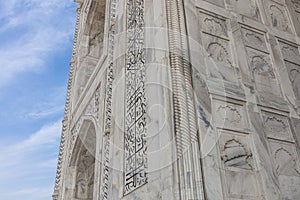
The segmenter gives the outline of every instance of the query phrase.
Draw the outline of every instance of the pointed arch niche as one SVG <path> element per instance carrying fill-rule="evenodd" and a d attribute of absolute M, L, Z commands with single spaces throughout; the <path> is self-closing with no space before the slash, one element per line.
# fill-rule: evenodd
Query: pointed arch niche
<path fill-rule="evenodd" d="M 95 164 L 96 142 L 96 130 L 94 124 L 90 120 L 85 120 L 81 126 L 79 134 L 77 138 L 70 158 L 68 179 L 67 182 L 69 183 L 65 193 L 65 199 L 84 200 L 92 200 L 93 198 L 95 177 L 94 178 Z"/>

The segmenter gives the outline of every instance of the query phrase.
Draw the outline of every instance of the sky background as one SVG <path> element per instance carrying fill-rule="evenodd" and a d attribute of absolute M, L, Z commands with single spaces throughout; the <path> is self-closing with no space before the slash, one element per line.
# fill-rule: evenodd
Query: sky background
<path fill-rule="evenodd" d="M 63 117 L 69 67 L 71 56 L 76 15 L 75 9 L 76 5 L 72 0 L 1 0 L 0 5 L 0 200 L 51 200 L 55 178 L 57 159 L 61 130 L 61 121 Z"/>

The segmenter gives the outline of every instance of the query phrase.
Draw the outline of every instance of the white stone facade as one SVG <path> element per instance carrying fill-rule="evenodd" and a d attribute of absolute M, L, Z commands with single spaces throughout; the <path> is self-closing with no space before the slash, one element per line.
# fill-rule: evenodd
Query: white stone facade
<path fill-rule="evenodd" d="M 242 200 L 300 200 L 300 11 L 300 0 L 75 0 L 78 4 L 73 56 L 71 62 L 67 96 L 53 200 L 120 200 L 158 200 L 192 200 Z"/>

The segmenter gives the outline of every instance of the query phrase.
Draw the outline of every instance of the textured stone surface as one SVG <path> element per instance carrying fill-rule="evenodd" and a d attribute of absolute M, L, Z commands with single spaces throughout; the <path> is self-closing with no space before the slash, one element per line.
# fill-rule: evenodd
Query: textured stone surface
<path fill-rule="evenodd" d="M 251 200 L 300 200 L 300 32 L 300 2 L 296 0 L 109 0 L 76 0 L 78 4 L 73 56 L 71 61 L 65 112 L 53 200 L 75 200 L 107 199 L 118 200 L 159 199 L 236 200 L 240 199 Z"/>

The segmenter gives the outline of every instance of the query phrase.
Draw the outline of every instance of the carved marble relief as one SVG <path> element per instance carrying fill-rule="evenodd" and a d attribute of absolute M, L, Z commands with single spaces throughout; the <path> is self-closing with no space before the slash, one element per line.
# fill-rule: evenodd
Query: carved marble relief
<path fill-rule="evenodd" d="M 256 0 L 230 0 L 230 4 L 235 7 L 236 12 L 243 15 L 256 20 L 260 20 L 260 16 L 258 7 L 256 3 Z"/>
<path fill-rule="evenodd" d="M 232 63 L 230 59 L 230 55 L 228 50 L 228 46 L 225 41 L 218 41 L 217 39 L 215 40 L 210 42 L 207 46 L 206 50 L 208 54 L 209 57 L 213 59 L 213 60 L 219 64 L 221 64 L 231 68 L 233 67 Z"/>
<path fill-rule="evenodd" d="M 215 16 L 216 17 L 200 12 L 201 21 L 202 25 L 202 30 L 205 34 L 206 33 L 218 36 L 223 36 L 228 37 L 227 30 L 226 20 Z"/>
<path fill-rule="evenodd" d="M 293 89 L 296 99 L 300 100 L 300 66 L 297 66 L 297 68 L 292 69 L 289 71 L 289 75 L 291 83 L 292 83 Z"/>
<path fill-rule="evenodd" d="M 76 72 L 75 84 L 74 89 L 75 94 L 74 95 L 75 102 L 79 99 L 87 84 L 96 66 L 97 62 L 97 60 L 87 57 L 86 56 L 82 62 Z"/>
<path fill-rule="evenodd" d="M 288 18 L 287 15 L 285 7 L 281 5 L 274 2 L 272 2 L 269 7 L 271 19 L 272 26 L 282 31 L 291 32 L 290 23 Z"/>
<path fill-rule="evenodd" d="M 69 151 L 72 151 L 73 148 L 78 135 L 79 135 L 79 133 L 81 126 L 83 122 L 83 119 L 81 118 L 72 129 L 71 132 L 70 143 L 69 147 Z M 71 156 L 71 155 L 72 154 L 68 155 Z"/>
<path fill-rule="evenodd" d="M 259 194 L 258 181 L 256 173 L 256 166 L 252 149 L 250 145 L 251 141 L 251 137 L 249 135 L 245 134 L 221 131 L 220 132 L 219 144 L 220 152 L 220 160 L 221 160 L 224 172 L 223 175 L 223 179 L 226 184 L 224 184 L 228 198 L 248 199 L 259 198 Z"/>
<path fill-rule="evenodd" d="M 298 46 L 294 45 L 288 44 L 284 42 L 279 41 L 279 45 L 280 43 L 281 50 L 284 60 L 286 60 L 291 62 L 296 63 L 300 65 L 300 55 Z"/>
<path fill-rule="evenodd" d="M 299 0 L 292 0 L 293 5 L 296 11 L 299 12 L 300 12 L 300 4 Z"/>
<path fill-rule="evenodd" d="M 95 118 L 95 120 L 98 120 L 99 119 L 100 101 L 100 91 L 99 86 L 96 90 L 94 95 L 87 107 L 85 111 L 85 116 L 91 116 Z"/>
<path fill-rule="evenodd" d="M 298 100 L 300 100 L 300 55 L 298 47 L 299 46 L 288 44 L 284 42 L 279 41 L 280 46 L 282 55 L 285 62 L 285 65 L 287 69 L 289 78 L 296 98 Z"/>
<path fill-rule="evenodd" d="M 269 143 L 271 154 L 273 160 L 274 166 L 273 164 L 273 169 L 275 173 L 278 178 L 279 183 L 279 187 L 281 191 L 283 199 L 298 199 L 300 195 L 300 189 L 299 191 L 300 183 L 300 165 L 299 158 L 297 154 L 295 144 L 290 142 L 278 141 L 269 139 L 268 143 Z"/>
<path fill-rule="evenodd" d="M 201 11 L 199 15 L 201 20 L 201 25 L 202 37 L 203 45 L 205 49 L 207 57 L 207 66 L 208 72 L 212 78 L 220 79 L 230 82 L 237 82 L 237 78 L 231 52 L 230 42 L 228 37 L 226 21 L 225 18 L 212 14 L 207 14 Z"/>
<path fill-rule="evenodd" d="M 127 44 L 126 65 L 125 74 L 126 78 L 125 89 L 125 139 L 125 162 L 124 191 L 124 195 L 126 195 L 147 183 L 148 181 L 147 169 L 146 140 L 146 116 L 145 118 L 146 110 L 145 87 L 145 62 L 144 39 L 144 28 L 145 24 L 144 19 L 144 0 L 127 0 Z"/>
<path fill-rule="evenodd" d="M 251 77 L 255 83 L 256 89 L 261 95 L 261 99 L 268 94 L 274 96 L 282 96 L 280 88 L 276 78 L 275 73 L 269 51 L 267 45 L 265 35 L 263 32 L 260 32 L 250 28 L 242 27 L 242 31 L 245 48 L 247 56 L 247 60 L 250 72 L 251 72 Z"/>
<path fill-rule="evenodd" d="M 234 138 L 233 138 L 229 140 L 225 142 L 225 143 L 222 150 L 223 155 L 221 156 L 221 160 L 222 160 L 225 167 L 234 167 L 238 168 L 251 170 L 253 169 L 252 162 L 252 153 L 248 151 L 244 145 L 238 140 Z"/>
<path fill-rule="evenodd" d="M 206 34 L 203 34 L 203 42 L 205 47 L 207 58 L 207 68 L 211 77 L 214 78 L 221 79 L 230 82 L 237 82 L 237 78 L 234 65 L 232 61 L 232 56 L 230 50 L 230 44 L 228 40 L 223 39 Z"/>
<path fill-rule="evenodd" d="M 275 79 L 275 75 L 272 67 L 270 58 L 268 54 L 254 50 L 250 48 L 247 48 L 248 60 L 250 66 L 250 70 L 255 74 L 262 76 L 264 76 L 268 78 Z"/>
<path fill-rule="evenodd" d="M 96 142 L 96 133 L 95 126 L 90 122 L 86 121 L 81 128 L 79 135 L 76 139 L 76 146 L 69 152 L 72 152 L 70 162 L 68 160 L 69 167 L 75 169 L 74 173 L 74 177 L 69 177 L 74 180 L 74 188 L 72 196 L 72 199 L 91 200 L 93 199 L 94 179 L 95 181 L 94 174 L 95 164 Z"/>
<path fill-rule="evenodd" d="M 115 0 L 110 1 L 110 20 L 109 47 L 108 62 L 109 64 L 106 75 L 106 84 L 105 103 L 104 122 L 104 126 L 105 134 L 103 138 L 103 148 L 102 165 L 103 163 L 102 171 L 102 175 L 100 185 L 101 183 L 100 200 L 111 199 L 111 192 L 112 166 L 110 159 L 112 154 L 111 153 L 112 149 L 111 144 L 111 137 L 110 135 L 112 131 L 111 129 L 112 123 L 112 107 L 113 85 L 114 75 L 113 71 L 114 61 L 114 56 L 113 54 L 115 45 L 116 21 L 116 11 L 117 1 Z"/>
<path fill-rule="evenodd" d="M 266 52 L 268 52 L 268 49 L 266 43 L 265 35 L 262 33 L 261 33 L 244 28 L 242 28 L 242 32 L 245 45 L 252 48 Z"/>
<path fill-rule="evenodd" d="M 89 200 L 93 199 L 94 178 L 94 174 L 95 160 L 94 156 L 86 149 L 84 148 L 80 153 L 78 160 L 78 165 L 76 170 L 75 193 L 75 198 L 85 200 Z"/>
<path fill-rule="evenodd" d="M 88 37 L 88 54 L 91 56 L 98 58 L 100 57 L 103 47 L 104 30 L 105 18 L 105 10 L 106 6 L 105 5 L 106 1 L 100 0 L 102 1 L 92 1 L 88 11 L 87 20 L 86 22 L 87 24 L 85 31 L 85 33 Z"/>
<path fill-rule="evenodd" d="M 242 130 L 248 128 L 247 121 L 245 118 L 245 114 L 243 106 L 238 104 L 235 104 L 227 102 L 219 101 L 215 101 L 214 106 L 214 113 L 216 121 L 217 126 L 221 128 L 223 128 L 235 130 Z"/>
<path fill-rule="evenodd" d="M 293 141 L 292 136 L 292 135 L 288 119 L 287 117 L 278 115 L 264 112 L 263 115 L 263 121 L 267 137 L 275 139 L 291 141 Z"/>
<path fill-rule="evenodd" d="M 270 147 L 275 164 L 274 168 L 278 175 L 295 176 L 296 176 L 300 177 L 300 166 L 299 159 L 296 152 L 295 147 L 295 145 L 291 143 L 282 142 L 278 141 L 269 141 Z"/>

